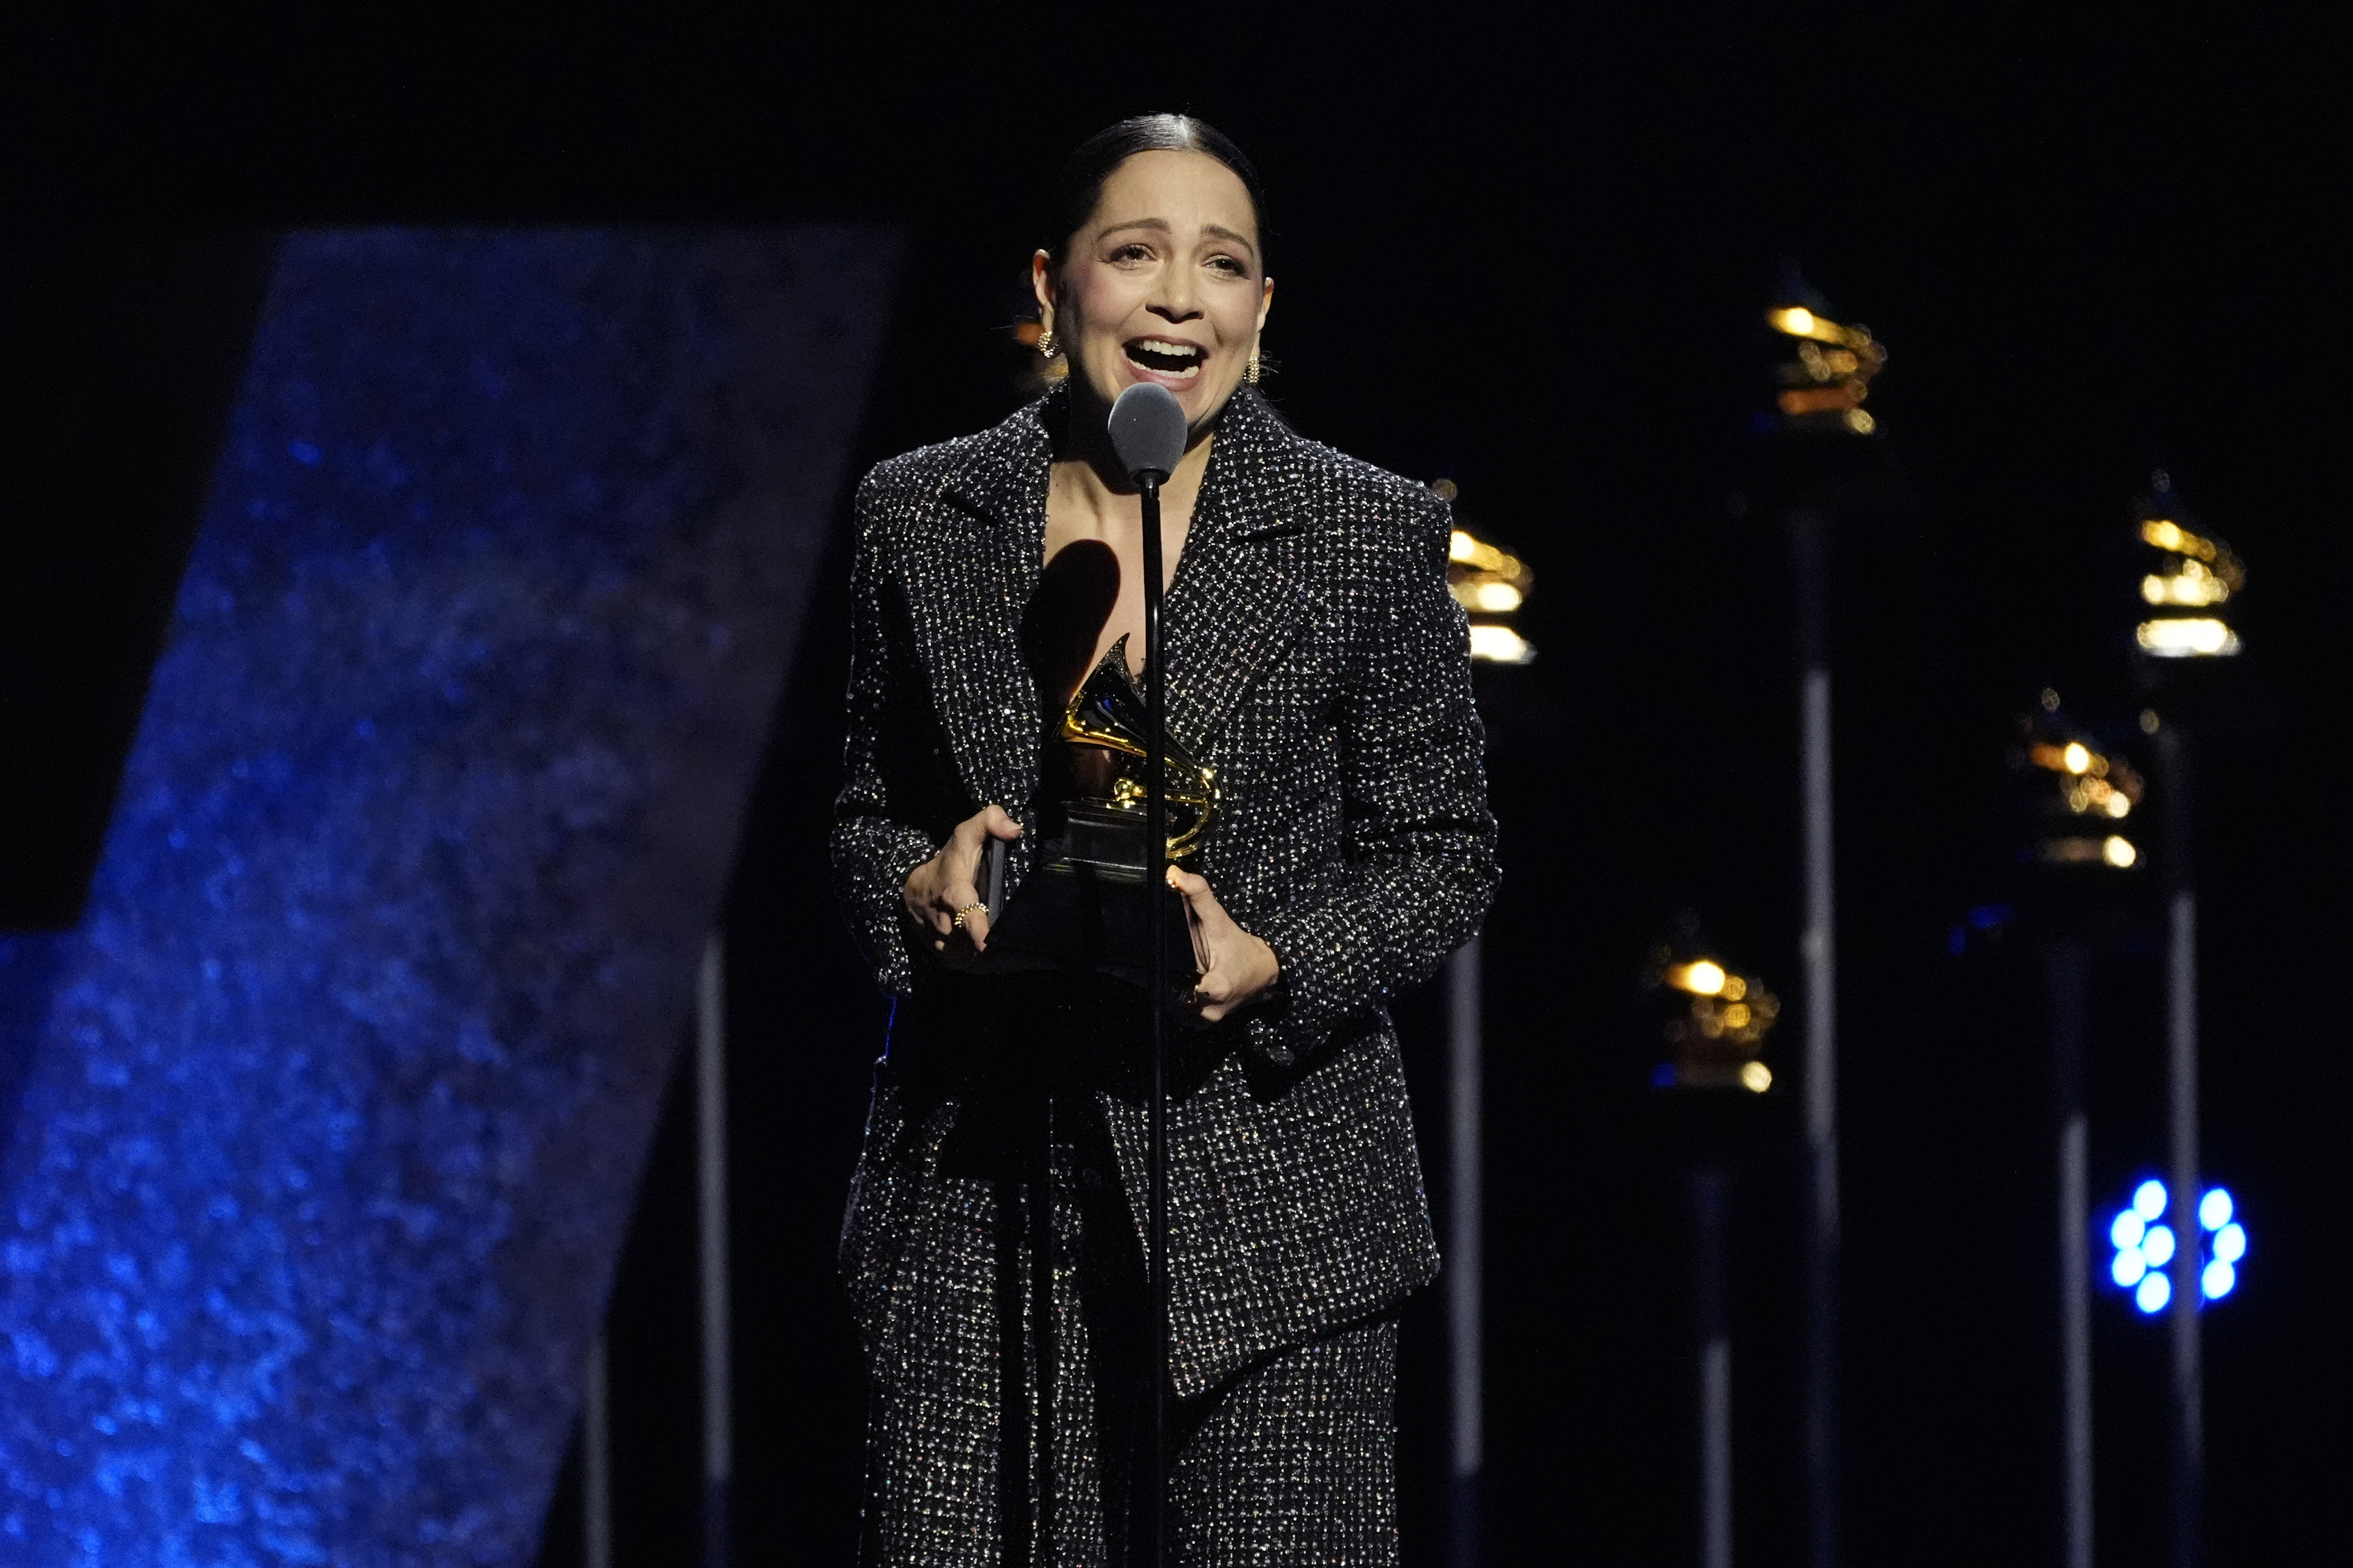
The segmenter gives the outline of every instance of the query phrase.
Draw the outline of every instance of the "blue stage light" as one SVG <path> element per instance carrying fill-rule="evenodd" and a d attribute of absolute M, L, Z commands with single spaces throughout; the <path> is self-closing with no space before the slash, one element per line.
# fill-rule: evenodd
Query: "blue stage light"
<path fill-rule="evenodd" d="M 2164 1182 L 2149 1178 L 2135 1188 L 2130 1202 L 2111 1216 L 2105 1232 L 2114 1249 L 2107 1275 L 2117 1287 L 2131 1293 L 2137 1309 L 2149 1316 L 2164 1310 L 2172 1299 L 2173 1286 L 2166 1271 L 2183 1242 L 2169 1225 L 2162 1223 L 2170 1198 Z M 2248 1250 L 2245 1229 L 2235 1218 L 2235 1201 L 2226 1189 L 2216 1187 L 2204 1193 L 2198 1206 L 2200 1295 L 2204 1300 L 2220 1300 L 2236 1288 L 2238 1265 Z"/>

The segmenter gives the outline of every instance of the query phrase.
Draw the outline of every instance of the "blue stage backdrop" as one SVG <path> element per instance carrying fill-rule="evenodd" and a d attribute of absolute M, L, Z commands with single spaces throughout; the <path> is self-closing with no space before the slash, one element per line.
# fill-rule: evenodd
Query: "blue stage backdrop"
<path fill-rule="evenodd" d="M 0 1016 L 19 1089 L 0 1187 L 0 1561 L 12 1564 L 506 1563 L 530 1560 L 688 1006 L 699 946 L 720 901 L 760 750 L 841 488 L 896 263 L 889 235 L 836 227 L 758 233 L 366 231 L 297 235 L 286 245 L 81 929 L 0 944 Z"/>

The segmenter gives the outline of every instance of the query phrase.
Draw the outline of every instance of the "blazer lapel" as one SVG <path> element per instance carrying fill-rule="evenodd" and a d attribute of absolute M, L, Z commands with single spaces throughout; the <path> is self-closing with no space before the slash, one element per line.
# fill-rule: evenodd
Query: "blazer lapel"
<path fill-rule="evenodd" d="M 1297 486 L 1280 460 L 1298 440 L 1250 391 L 1243 388 L 1229 405 L 1220 425 L 1174 587 L 1166 602 L 1169 730 L 1200 753 L 1215 750 L 1218 731 L 1235 707 L 1291 643 L 1313 605 L 1303 597 L 1314 575 L 1301 571 L 1299 557 L 1315 543 L 1298 501 Z"/>
<path fill-rule="evenodd" d="M 1019 812 L 1037 787 L 1039 699 L 1019 647 L 1019 625 L 1040 573 L 1051 445 L 1047 424 L 1057 391 L 982 436 L 942 481 L 941 502 L 914 525 L 924 579 L 913 630 L 937 712 L 974 806 L 992 800 Z M 1221 723 L 1293 640 L 1313 605 L 1302 595 L 1315 574 L 1300 570 L 1299 556 L 1317 543 L 1283 458 L 1299 440 L 1247 389 L 1238 393 L 1223 416 L 1172 593 L 1166 601 L 1169 731 L 1198 752 L 1213 748 Z"/>
<path fill-rule="evenodd" d="M 913 630 L 936 708 L 973 805 L 996 802 L 1018 814 L 1036 789 L 1039 700 L 1018 646 L 1019 623 L 1039 576 L 1050 451 L 1041 400 L 983 436 L 943 482 L 940 506 L 928 511 L 919 526 L 925 536 L 915 548 L 927 579 Z"/>

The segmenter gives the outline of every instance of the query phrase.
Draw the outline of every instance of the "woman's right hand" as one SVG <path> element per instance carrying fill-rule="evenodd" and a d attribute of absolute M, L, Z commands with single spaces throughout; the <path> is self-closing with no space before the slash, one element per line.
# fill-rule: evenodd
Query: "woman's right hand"
<path fill-rule="evenodd" d="M 959 824 L 939 851 L 911 872 L 902 889 L 902 899 L 909 916 L 931 936 L 933 950 L 952 961 L 985 951 L 989 921 L 976 885 L 983 850 L 988 839 L 1015 840 L 1021 836 L 1021 826 L 1000 806 L 994 804 Z"/>

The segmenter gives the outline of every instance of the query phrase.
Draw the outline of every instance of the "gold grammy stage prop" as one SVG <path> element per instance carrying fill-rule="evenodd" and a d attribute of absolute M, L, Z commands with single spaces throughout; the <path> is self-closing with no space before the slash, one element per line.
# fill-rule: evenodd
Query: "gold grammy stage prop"
<path fill-rule="evenodd" d="M 1146 765 L 1145 704 L 1127 667 L 1124 637 L 1112 647 L 1066 706 L 1057 734 L 1076 791 L 1060 807 L 1060 833 L 1047 839 L 1036 866 L 1009 901 L 1003 894 L 1004 844 L 992 842 L 980 889 L 992 921 L 983 971 L 1082 966 L 1143 984 L 1150 966 L 1148 898 L 1157 895 L 1172 903 L 1167 926 L 1169 972 L 1188 984 L 1202 967 L 1184 900 L 1165 883 L 1165 868 L 1190 856 L 1216 816 L 1220 802 L 1215 769 L 1198 763 L 1173 736 L 1165 741 L 1163 760 L 1169 832 L 1157 856 L 1149 843 L 1144 772 Z"/>

